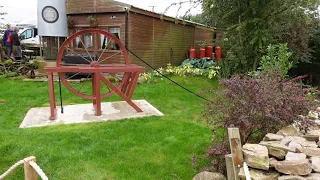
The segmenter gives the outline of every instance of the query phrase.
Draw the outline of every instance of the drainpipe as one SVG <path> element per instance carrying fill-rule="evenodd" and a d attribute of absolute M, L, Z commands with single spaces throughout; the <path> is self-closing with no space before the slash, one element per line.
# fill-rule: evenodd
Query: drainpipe
<path fill-rule="evenodd" d="M 129 37 L 128 33 L 128 27 L 129 29 L 128 19 L 129 11 L 130 10 L 126 9 L 125 14 L 125 46 L 127 50 L 128 48 L 128 35 Z"/>

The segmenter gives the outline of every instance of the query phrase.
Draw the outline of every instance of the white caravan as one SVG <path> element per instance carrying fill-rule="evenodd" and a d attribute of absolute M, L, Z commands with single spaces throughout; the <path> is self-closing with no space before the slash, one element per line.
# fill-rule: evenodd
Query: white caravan
<path fill-rule="evenodd" d="M 20 29 L 19 34 L 21 40 L 21 44 L 24 44 L 28 46 L 35 47 L 40 47 L 40 39 L 38 35 L 38 30 L 36 26 L 37 25 L 29 24 L 16 24 L 16 28 L 17 27 Z"/>

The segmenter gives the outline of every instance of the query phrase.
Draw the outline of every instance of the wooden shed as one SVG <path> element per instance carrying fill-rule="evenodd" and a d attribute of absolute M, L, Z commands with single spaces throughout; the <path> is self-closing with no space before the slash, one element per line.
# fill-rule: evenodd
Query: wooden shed
<path fill-rule="evenodd" d="M 202 41 L 213 41 L 214 35 L 214 28 L 191 22 L 187 22 L 170 17 L 159 14 L 138 8 L 131 5 L 111 0 L 67 0 L 67 12 L 68 18 L 72 19 L 74 24 L 72 28 L 69 28 L 70 35 L 80 30 L 91 28 L 87 18 L 91 16 L 95 18 L 98 24 L 98 28 L 109 32 L 117 36 L 126 47 L 143 59 L 155 68 L 164 67 L 169 63 L 173 65 L 180 65 L 182 61 L 187 58 L 190 46 L 199 47 L 197 42 Z M 97 39 L 91 37 L 91 41 L 87 43 L 94 48 L 99 48 L 103 47 L 103 42 L 102 37 Z M 147 66 L 131 54 L 130 55 L 130 61 L 138 65 Z M 107 50 L 111 53 L 117 51 L 117 47 L 111 47 Z M 121 54 L 119 57 L 115 57 L 114 62 L 117 59 L 121 59 Z"/>

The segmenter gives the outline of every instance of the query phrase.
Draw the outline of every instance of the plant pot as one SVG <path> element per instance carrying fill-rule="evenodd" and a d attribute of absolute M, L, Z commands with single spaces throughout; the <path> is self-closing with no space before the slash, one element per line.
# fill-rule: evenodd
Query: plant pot
<path fill-rule="evenodd" d="M 93 22 L 89 24 L 91 25 L 90 26 L 95 28 L 98 27 L 98 23 L 97 22 Z"/>

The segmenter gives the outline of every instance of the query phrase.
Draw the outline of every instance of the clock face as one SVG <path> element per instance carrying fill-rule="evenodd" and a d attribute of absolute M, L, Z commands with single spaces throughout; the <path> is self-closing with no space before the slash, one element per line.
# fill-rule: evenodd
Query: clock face
<path fill-rule="evenodd" d="M 45 22 L 50 23 L 55 23 L 59 18 L 59 14 L 57 10 L 55 10 L 57 9 L 51 6 L 47 6 L 43 8 L 42 13 L 42 18 L 43 18 Z"/>

